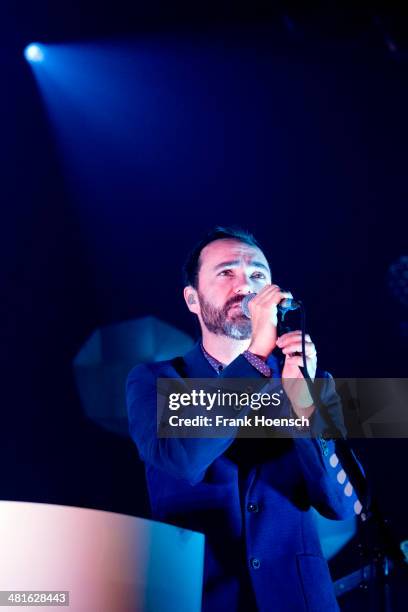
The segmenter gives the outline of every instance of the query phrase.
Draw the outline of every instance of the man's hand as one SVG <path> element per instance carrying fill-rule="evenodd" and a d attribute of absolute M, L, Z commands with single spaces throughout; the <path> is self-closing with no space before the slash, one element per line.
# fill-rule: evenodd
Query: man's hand
<path fill-rule="evenodd" d="M 278 338 L 276 344 L 282 351 L 285 356 L 285 361 L 282 373 L 282 384 L 295 412 L 300 416 L 308 417 L 314 412 L 313 400 L 309 392 L 306 381 L 299 367 L 304 365 L 303 361 L 302 344 L 302 334 L 300 330 L 296 330 L 285 334 Z M 317 362 L 317 355 L 315 346 L 307 333 L 305 337 L 306 361 L 306 366 L 311 379 L 314 380 L 316 374 Z"/>
<path fill-rule="evenodd" d="M 277 339 L 277 305 L 285 298 L 292 298 L 291 294 L 287 292 L 283 292 L 277 285 L 267 285 L 248 303 L 248 308 L 251 316 L 252 330 L 251 342 L 248 350 L 262 358 L 266 359 L 275 348 Z"/>

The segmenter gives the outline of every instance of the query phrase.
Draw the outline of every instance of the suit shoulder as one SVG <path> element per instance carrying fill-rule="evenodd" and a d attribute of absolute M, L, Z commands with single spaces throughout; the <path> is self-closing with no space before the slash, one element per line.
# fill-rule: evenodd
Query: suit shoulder
<path fill-rule="evenodd" d="M 333 379 L 333 377 L 331 373 L 325 370 L 318 367 L 317 368 L 315 378 L 328 379 Z"/>
<path fill-rule="evenodd" d="M 173 364 L 173 359 L 155 362 L 142 363 L 135 366 L 128 375 L 127 380 L 127 384 L 140 379 L 154 379 L 162 377 L 177 377 L 178 375 Z"/>

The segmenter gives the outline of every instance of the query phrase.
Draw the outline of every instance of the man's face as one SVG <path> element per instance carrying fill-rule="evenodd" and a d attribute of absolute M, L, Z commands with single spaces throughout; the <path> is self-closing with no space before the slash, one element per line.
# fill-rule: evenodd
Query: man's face
<path fill-rule="evenodd" d="M 199 310 L 198 315 L 201 323 L 212 333 L 242 340 L 250 338 L 251 334 L 251 322 L 242 312 L 240 305 L 245 295 L 249 293 L 257 293 L 267 284 L 271 284 L 271 276 L 268 262 L 260 249 L 232 239 L 220 239 L 209 244 L 202 250 L 200 258 L 201 264 L 198 279 L 198 291 Z"/>

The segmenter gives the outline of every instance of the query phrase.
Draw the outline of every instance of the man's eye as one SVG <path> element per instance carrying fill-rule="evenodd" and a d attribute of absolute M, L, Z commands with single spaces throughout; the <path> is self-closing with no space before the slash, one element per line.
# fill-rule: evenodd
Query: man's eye
<path fill-rule="evenodd" d="M 224 276 L 228 276 L 232 275 L 232 270 L 228 269 L 224 270 L 222 270 L 219 274 L 219 275 Z"/>
<path fill-rule="evenodd" d="M 256 272 L 252 274 L 252 278 L 263 279 L 265 279 L 266 278 L 264 273 L 260 272 Z"/>

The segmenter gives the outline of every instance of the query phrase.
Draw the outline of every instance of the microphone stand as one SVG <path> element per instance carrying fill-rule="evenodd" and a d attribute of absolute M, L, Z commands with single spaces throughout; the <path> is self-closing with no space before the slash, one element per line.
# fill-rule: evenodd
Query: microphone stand
<path fill-rule="evenodd" d="M 366 531 L 370 523 L 375 527 L 377 543 L 370 547 L 365 540 L 365 545 L 360 543 L 360 554 L 361 558 L 371 559 L 376 571 L 371 578 L 372 585 L 378 579 L 381 592 L 379 612 L 393 612 L 390 578 L 395 563 L 403 563 L 405 570 L 404 556 L 391 532 L 389 522 L 384 518 L 377 505 L 371 498 L 367 479 L 359 465 L 358 461 L 344 430 L 340 429 L 330 416 L 328 409 L 321 400 L 320 395 L 308 372 L 306 358 L 306 315 L 303 303 L 297 300 L 301 314 L 302 347 L 303 365 L 300 369 L 305 379 L 315 407 L 323 418 L 327 427 L 321 436 L 325 438 L 335 438 L 336 452 L 349 477 L 351 483 L 363 507 L 359 516 L 360 532 Z M 286 333 L 290 328 L 284 326 L 285 310 L 280 315 L 278 322 L 278 334 Z M 367 585 L 362 561 L 360 587 Z M 363 533 L 366 541 L 367 533 Z"/>

